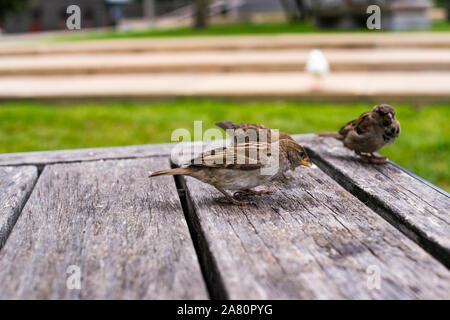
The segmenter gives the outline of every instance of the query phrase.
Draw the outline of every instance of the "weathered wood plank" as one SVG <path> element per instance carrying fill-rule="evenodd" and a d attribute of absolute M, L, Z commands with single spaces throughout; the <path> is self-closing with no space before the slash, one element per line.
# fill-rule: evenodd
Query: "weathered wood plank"
<path fill-rule="evenodd" d="M 170 156 L 173 149 L 179 145 L 178 143 L 166 143 L 168 144 L 140 145 L 120 147 L 96 148 L 66 150 L 33 152 L 0 154 L 0 166 L 41 165 L 45 165 L 59 163 L 64 163 L 81 162 L 116 159 L 135 159 L 153 157 L 165 157 Z M 190 143 L 181 143 L 182 147 L 186 149 L 183 159 L 189 159 L 194 156 L 194 152 L 201 152 L 202 149 L 210 149 L 215 147 L 222 146 L 225 142 L 222 140 L 214 140 L 216 141 L 206 142 L 198 141 Z M 180 153 L 184 152 L 180 149 L 176 150 Z M 199 144 L 202 148 L 196 149 Z M 175 159 L 179 156 L 175 153 Z"/>
<path fill-rule="evenodd" d="M 147 179 L 147 171 L 169 168 L 168 158 L 152 158 L 148 159 L 99 161 L 95 162 L 50 165 L 45 167 L 38 182 L 0 255 L 0 299 L 18 298 L 33 299 L 37 298 L 52 299 L 94 299 L 98 298 L 117 299 L 184 299 L 207 298 L 207 292 L 181 206 L 173 178 Z M 65 273 L 71 265 L 79 266 L 81 277 L 81 290 L 69 290 L 65 283 L 70 275 Z"/>
<path fill-rule="evenodd" d="M 365 163 L 352 152 L 342 147 L 342 143 L 334 139 L 328 138 L 319 138 L 313 135 L 295 136 L 299 142 L 308 147 L 311 155 L 319 166 L 353 194 L 392 224 L 432 254 L 450 269 L 450 196 L 431 187 L 392 164 L 381 165 L 373 165 Z"/>
<path fill-rule="evenodd" d="M 18 153 L 0 154 L 0 166 L 33 165 L 42 165 L 59 163 L 102 160 L 111 159 L 124 159 L 143 158 L 157 156 L 168 156 L 174 144 L 157 144 L 155 145 L 141 145 L 120 147 L 100 148 L 96 148 L 69 150 L 48 151 L 34 152 Z"/>
<path fill-rule="evenodd" d="M 38 172 L 36 167 L 30 166 L 25 166 L 23 167 L 0 167 L 0 249 L 3 247 L 16 221 L 38 178 Z"/>
<path fill-rule="evenodd" d="M 450 298 L 450 271 L 412 241 L 353 196 L 317 167 L 307 169 L 297 169 L 291 180 L 285 183 L 279 182 L 265 188 L 274 194 L 255 199 L 257 205 L 241 207 L 219 204 L 214 200 L 221 196 L 214 188 L 189 177 L 185 178 L 191 208 L 189 218 L 204 248 L 202 259 L 210 263 L 207 272 L 218 288 L 213 288 L 210 292 L 223 293 L 231 299 L 339 299 L 343 298 L 358 299 L 397 299 Z M 378 272 L 380 276 L 380 290 L 369 287 L 370 272 Z"/>

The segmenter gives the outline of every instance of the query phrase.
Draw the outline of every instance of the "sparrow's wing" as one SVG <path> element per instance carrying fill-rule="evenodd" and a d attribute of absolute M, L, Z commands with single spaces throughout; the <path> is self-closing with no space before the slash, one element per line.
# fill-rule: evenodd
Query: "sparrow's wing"
<path fill-rule="evenodd" d="M 370 117 L 370 112 L 365 112 L 367 113 L 364 113 L 357 119 L 349 122 L 339 130 L 339 134 L 343 137 L 346 137 L 349 132 L 352 131 L 356 131 L 357 134 L 362 135 L 369 131 L 370 129 L 371 124 Z"/>
<path fill-rule="evenodd" d="M 264 143 L 248 143 L 235 146 L 218 148 L 204 153 L 198 157 L 191 160 L 190 166 L 216 168 L 236 169 L 247 170 L 253 170 L 261 168 L 266 163 L 268 158 L 270 155 L 270 151 L 268 151 L 268 144 Z"/>
<path fill-rule="evenodd" d="M 256 131 L 258 134 L 258 140 L 260 140 L 259 137 L 260 134 L 264 134 L 266 131 L 268 136 L 267 141 L 270 142 L 271 140 L 271 135 L 273 134 L 271 129 L 263 125 L 257 124 L 240 123 L 242 124 L 238 125 L 238 129 L 241 129 L 245 132 L 252 129 Z M 283 132 L 279 132 L 279 140 L 284 139 L 295 140 L 288 134 Z M 239 132 L 239 130 L 236 131 Z"/>
<path fill-rule="evenodd" d="M 250 129 L 259 130 L 266 130 L 270 131 L 271 129 L 263 125 L 257 124 L 242 123 L 238 125 L 237 124 L 237 128 L 244 129 L 242 130 L 246 131 Z"/>
<path fill-rule="evenodd" d="M 249 142 L 250 137 L 254 137 L 256 141 L 262 141 L 270 142 L 272 134 L 273 134 L 271 129 L 263 125 L 257 124 L 252 124 L 246 123 L 236 124 L 230 121 L 224 122 L 216 122 L 215 124 L 224 130 L 234 130 L 233 135 L 235 138 L 235 144 L 243 142 Z M 294 140 L 289 134 L 283 132 L 279 132 L 279 139 L 285 139 Z M 267 139 L 262 139 L 261 134 L 267 135 Z M 249 130 L 255 130 L 252 132 Z M 252 136 L 253 133 L 256 136 Z"/>
<path fill-rule="evenodd" d="M 216 122 L 215 125 L 216 125 L 224 130 L 231 129 L 236 130 L 241 128 L 244 132 L 250 129 L 258 130 L 262 129 L 269 130 L 271 129 L 267 127 L 262 125 L 256 124 L 252 124 L 246 123 L 236 124 L 231 121 L 228 121 L 224 122 Z"/>

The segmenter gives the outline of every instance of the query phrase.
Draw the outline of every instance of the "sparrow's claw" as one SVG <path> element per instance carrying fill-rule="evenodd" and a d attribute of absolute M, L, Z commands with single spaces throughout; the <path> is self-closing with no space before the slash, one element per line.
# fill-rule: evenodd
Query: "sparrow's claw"
<path fill-rule="evenodd" d="M 289 180 L 291 180 L 292 177 L 287 175 L 288 174 L 284 173 L 283 174 L 284 179 Z"/>
<path fill-rule="evenodd" d="M 234 198 L 220 198 L 216 200 L 221 203 L 225 203 L 237 205 L 241 206 L 244 205 L 250 205 L 250 204 L 254 205 L 255 203 L 251 201 L 241 201 Z"/>
<path fill-rule="evenodd" d="M 256 191 L 248 189 L 246 190 L 241 190 L 234 193 L 233 196 L 238 196 L 255 195 L 259 195 L 270 194 L 273 192 L 269 191 L 262 190 L 260 191 Z"/>
<path fill-rule="evenodd" d="M 376 159 L 385 160 L 385 162 L 388 158 L 385 156 L 380 156 L 376 155 L 373 153 L 370 154 L 371 158 Z"/>
<path fill-rule="evenodd" d="M 254 202 L 250 201 L 241 201 L 236 199 L 228 194 L 226 191 L 219 187 L 215 186 L 225 197 L 226 198 L 220 198 L 216 201 L 223 203 L 230 203 L 236 205 L 242 205 L 255 204 Z"/>
<path fill-rule="evenodd" d="M 373 164 L 380 165 L 384 165 L 388 163 L 388 161 L 386 160 L 381 159 L 379 160 L 372 160 L 371 163 Z"/>
<path fill-rule="evenodd" d="M 370 155 L 360 154 L 360 155 L 364 161 L 368 162 L 368 163 L 381 165 L 387 163 L 387 157 L 381 156 Z"/>

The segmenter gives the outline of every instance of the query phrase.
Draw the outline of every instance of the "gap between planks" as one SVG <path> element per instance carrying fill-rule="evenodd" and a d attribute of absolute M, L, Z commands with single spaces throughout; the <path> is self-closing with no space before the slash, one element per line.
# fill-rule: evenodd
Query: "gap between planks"
<path fill-rule="evenodd" d="M 304 146 L 309 155 L 317 166 L 341 186 L 401 232 L 420 246 L 427 252 L 450 270 L 450 252 L 449 252 L 431 239 L 418 227 L 406 221 L 403 217 L 399 216 L 383 202 L 364 190 L 342 172 L 338 169 L 334 167 L 325 159 L 308 146 Z M 449 196 L 446 192 L 428 183 L 424 183 L 423 179 L 418 179 L 415 175 L 395 164 L 394 166 L 427 186 L 444 195 Z"/>
<path fill-rule="evenodd" d="M 217 263 L 209 248 L 203 229 L 201 226 L 196 213 L 185 181 L 183 177 L 179 175 L 174 175 L 173 177 L 176 185 L 179 197 L 191 237 L 197 256 L 205 284 L 206 284 L 210 298 L 214 300 L 230 300 L 227 292 L 221 275 L 218 268 Z M 172 168 L 178 167 L 173 163 L 171 163 Z"/>
<path fill-rule="evenodd" d="M 36 166 L 25 166 L 28 167 L 36 167 L 36 178 L 32 180 L 31 184 L 28 191 L 24 195 L 22 201 L 18 205 L 17 210 L 16 208 L 17 213 L 13 213 L 10 221 L 9 226 L 7 225 L 3 235 L 0 238 L 0 252 L 6 244 L 7 241 L 22 212 L 28 201 L 38 181 L 43 170 L 43 165 L 42 167 Z M 8 166 L 11 167 L 16 167 L 14 166 Z"/>

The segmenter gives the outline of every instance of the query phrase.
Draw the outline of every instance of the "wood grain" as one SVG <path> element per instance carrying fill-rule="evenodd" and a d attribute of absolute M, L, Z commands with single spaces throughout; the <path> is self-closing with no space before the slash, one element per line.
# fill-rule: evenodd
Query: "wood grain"
<path fill-rule="evenodd" d="M 155 156 L 165 156 L 170 155 L 170 150 L 173 148 L 174 144 L 156 144 L 154 145 L 142 145 L 119 147 L 82 149 L 34 152 L 18 153 L 0 154 L 0 166 L 36 165 L 42 165 L 58 163 L 104 160 L 109 159 L 126 159 L 143 158 Z"/>
<path fill-rule="evenodd" d="M 207 292 L 181 206 L 173 178 L 167 177 L 147 179 L 148 170 L 169 169 L 168 158 L 151 158 L 147 159 L 98 161 L 94 162 L 50 165 L 45 167 L 38 182 L 0 255 L 0 299 L 190 299 L 207 298 Z M 79 266 L 81 273 L 81 289 L 69 290 L 65 283 L 70 275 L 65 273 L 71 265 Z"/>
<path fill-rule="evenodd" d="M 295 137 L 302 144 L 307 147 L 318 166 L 324 170 L 344 187 L 388 221 L 450 268 L 450 197 L 444 191 L 440 192 L 391 164 L 381 165 L 374 165 L 365 163 L 351 151 L 342 147 L 342 142 L 329 138 L 319 138 L 314 135 L 304 135 Z"/>
<path fill-rule="evenodd" d="M 181 147 L 185 149 L 177 149 L 177 153 L 174 154 L 173 162 L 179 162 L 179 158 L 186 160 L 191 158 L 203 150 L 207 150 L 221 146 L 225 143 L 223 139 L 207 142 L 197 141 L 190 143 L 173 143 L 149 145 L 142 145 L 119 147 L 97 148 L 34 152 L 16 153 L 0 154 L 0 166 L 10 166 L 33 165 L 42 166 L 50 164 L 96 161 L 101 160 L 135 159 L 153 157 L 166 157 L 171 156 L 174 148 Z"/>
<path fill-rule="evenodd" d="M 243 207 L 220 204 L 214 200 L 222 196 L 212 187 L 190 177 L 185 178 L 188 197 L 191 207 L 189 219 L 196 230 L 204 250 L 201 259 L 209 261 L 210 279 L 216 279 L 215 285 L 220 287 L 210 291 L 215 292 L 224 292 L 227 297 L 233 299 L 444 299 L 450 298 L 450 272 L 429 254 L 353 196 L 317 167 L 296 170 L 291 180 L 286 183 L 278 182 L 265 188 L 274 194 L 254 198 L 256 205 Z M 380 272 L 380 290 L 368 286 L 369 273 L 374 270 Z"/>
<path fill-rule="evenodd" d="M 0 167 L 0 249 L 2 248 L 16 221 L 21 211 L 33 188 L 38 177 L 37 167 L 29 166 L 24 167 Z"/>

